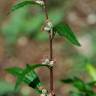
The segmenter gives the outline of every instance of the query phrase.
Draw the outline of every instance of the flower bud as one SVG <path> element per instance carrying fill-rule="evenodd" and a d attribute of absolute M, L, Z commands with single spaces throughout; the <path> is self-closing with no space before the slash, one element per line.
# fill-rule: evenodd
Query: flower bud
<path fill-rule="evenodd" d="M 48 65 L 50 61 L 48 60 L 50 59 L 46 59 L 41 63 L 47 65 Z"/>
<path fill-rule="evenodd" d="M 36 0 L 35 2 L 41 5 L 44 5 L 44 1 L 42 0 Z"/>
<path fill-rule="evenodd" d="M 47 21 L 45 25 L 44 30 L 45 31 L 50 32 L 48 31 L 52 30 L 53 24 L 49 21 Z"/>
<path fill-rule="evenodd" d="M 50 61 L 49 66 L 52 67 L 54 66 L 54 61 Z"/>

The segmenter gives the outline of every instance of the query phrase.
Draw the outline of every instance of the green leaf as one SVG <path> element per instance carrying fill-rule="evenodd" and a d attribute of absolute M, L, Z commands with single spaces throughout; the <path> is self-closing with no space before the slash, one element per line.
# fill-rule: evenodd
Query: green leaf
<path fill-rule="evenodd" d="M 86 86 L 84 82 L 80 79 L 76 77 L 74 77 L 74 84 L 73 85 L 77 88 L 82 91 L 85 91 L 86 90 L 85 87 Z"/>
<path fill-rule="evenodd" d="M 28 84 L 29 84 L 34 81 L 34 79 L 38 77 L 38 76 L 35 72 L 35 71 L 27 69 L 28 70 L 25 70 L 23 74 L 24 75 L 23 79 L 24 77 L 23 81 Z"/>
<path fill-rule="evenodd" d="M 0 78 L 0 96 L 6 96 L 3 94 L 11 93 L 15 93 L 14 88 L 14 84 L 4 81 L 6 80 L 1 80 Z M 7 94 L 7 96 L 8 96 L 8 95 Z"/>
<path fill-rule="evenodd" d="M 41 67 L 49 67 L 51 66 L 40 64 L 33 64 L 31 65 L 27 64 L 27 68 L 28 67 L 32 70 L 34 70 Z"/>
<path fill-rule="evenodd" d="M 35 89 L 38 85 L 40 82 L 38 75 L 34 72 L 36 71 L 31 71 L 27 73 L 26 73 L 24 78 L 23 81 L 28 84 L 33 88 Z"/>
<path fill-rule="evenodd" d="M 6 71 L 11 74 L 17 77 L 15 88 L 16 91 L 18 88 L 18 87 L 22 81 L 23 77 L 22 75 L 23 73 L 23 69 L 18 67 L 10 67 L 12 68 L 7 68 Z"/>
<path fill-rule="evenodd" d="M 40 86 L 42 86 L 42 83 L 41 83 L 39 78 L 37 74 L 32 68 L 31 66 L 27 64 L 27 65 L 23 73 L 23 78 L 24 76 L 23 81 L 24 82 L 34 89 L 36 89 L 36 91 L 40 93 L 42 91 L 37 88 Z"/>
<path fill-rule="evenodd" d="M 90 82 L 86 84 L 86 87 L 87 91 L 92 92 L 94 90 L 92 90 L 95 86 L 96 85 L 96 81 L 92 81 L 94 82 Z"/>
<path fill-rule="evenodd" d="M 15 88 L 16 92 L 19 88 L 19 84 L 20 85 L 22 81 L 23 80 L 18 77 L 16 81 Z"/>
<path fill-rule="evenodd" d="M 74 81 L 75 80 L 69 78 L 67 79 L 62 79 L 61 82 L 70 84 L 71 82 L 71 85 Z"/>
<path fill-rule="evenodd" d="M 71 43 L 75 45 L 80 46 L 80 44 L 76 37 L 72 31 L 68 24 L 63 24 L 61 23 L 53 27 L 53 31 L 57 32 L 60 36 L 63 36 L 67 38 Z"/>
<path fill-rule="evenodd" d="M 62 81 L 64 83 L 72 84 L 74 87 L 78 89 L 78 91 L 80 94 L 77 93 L 75 92 L 72 92 L 70 93 L 72 96 L 96 96 L 96 93 L 94 93 L 93 88 L 95 83 L 96 84 L 96 82 L 89 82 L 89 83 L 85 83 L 85 82 L 83 82 L 82 80 L 76 77 L 75 77 L 71 79 L 69 78 L 69 79 L 62 79 Z M 76 94 L 75 93 L 76 93 Z M 81 94 L 81 95 L 80 95 Z"/>
<path fill-rule="evenodd" d="M 90 82 L 87 84 L 91 87 L 94 87 L 96 85 L 96 81 L 92 81 L 94 82 Z"/>
<path fill-rule="evenodd" d="M 13 67 L 11 68 L 7 68 L 6 71 L 11 74 L 15 76 L 20 76 L 21 75 L 23 71 L 22 68 L 17 67 Z"/>
<path fill-rule="evenodd" d="M 88 73 L 92 78 L 95 82 L 96 80 L 96 68 L 91 64 L 87 64 L 86 67 L 86 69 Z"/>
<path fill-rule="evenodd" d="M 87 91 L 89 92 L 86 92 L 85 96 L 96 96 L 96 93 L 92 91 Z"/>
<path fill-rule="evenodd" d="M 85 83 L 83 81 L 76 77 L 75 77 L 71 79 L 67 79 L 63 80 L 62 79 L 63 83 L 67 83 L 71 84 L 75 87 L 80 91 L 85 91 L 86 90 Z"/>
<path fill-rule="evenodd" d="M 27 5 L 41 5 L 39 4 L 34 1 L 24 1 L 22 2 L 17 4 L 13 6 L 11 11 L 14 11 Z"/>
<path fill-rule="evenodd" d="M 36 72 L 33 70 L 34 68 L 37 68 L 39 66 L 40 67 L 40 65 L 36 66 L 35 65 L 32 67 L 32 66 L 28 65 L 26 67 L 25 69 L 19 68 L 17 67 L 8 68 L 6 70 L 8 72 L 13 75 L 17 77 L 16 86 L 15 86 L 15 89 L 17 89 L 19 85 L 20 85 L 22 82 L 26 83 L 28 85 L 34 89 L 36 89 L 40 93 L 40 90 L 38 89 L 39 86 L 42 86 L 42 83 L 40 82 L 40 80 L 37 74 L 36 74 Z M 33 69 L 32 68 L 33 68 Z"/>

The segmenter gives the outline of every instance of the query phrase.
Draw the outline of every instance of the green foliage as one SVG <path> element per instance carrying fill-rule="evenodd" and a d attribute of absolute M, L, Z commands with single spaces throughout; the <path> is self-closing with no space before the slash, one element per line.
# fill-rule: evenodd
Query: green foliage
<path fill-rule="evenodd" d="M 15 93 L 14 89 L 14 85 L 3 80 L 0 80 L 0 96 L 3 96 L 4 94 L 11 93 Z"/>
<path fill-rule="evenodd" d="M 46 67 L 50 68 L 50 66 L 45 64 L 33 64 L 31 65 L 27 64 L 27 67 L 31 68 L 31 70 L 34 70 L 41 67 Z"/>
<path fill-rule="evenodd" d="M 73 96 L 85 96 L 82 94 L 78 93 L 70 92 L 70 95 Z"/>
<path fill-rule="evenodd" d="M 96 68 L 93 67 L 92 64 L 87 64 L 86 69 L 88 73 L 92 78 L 92 79 L 96 81 Z"/>
<path fill-rule="evenodd" d="M 63 36 L 67 38 L 71 43 L 75 45 L 80 46 L 80 44 L 76 37 L 70 28 L 68 24 L 63 24 L 61 23 L 57 25 L 52 29 L 59 34 L 61 36 Z"/>
<path fill-rule="evenodd" d="M 40 80 L 38 75 L 35 71 L 35 69 L 42 67 L 45 67 L 50 68 L 50 66 L 45 64 L 45 65 L 40 64 L 36 64 L 32 65 L 27 64 L 25 68 L 14 67 L 6 69 L 6 71 L 13 75 L 17 77 L 16 85 L 15 88 L 17 89 L 19 85 L 23 82 L 25 83 L 40 93 L 40 94 L 43 93 L 41 89 L 39 88 L 43 86 Z M 80 46 L 80 44 L 76 37 L 70 28 L 67 24 L 57 24 L 61 19 L 63 15 L 62 16 L 63 11 L 62 13 L 61 10 L 59 15 L 56 14 L 59 12 L 55 12 L 55 16 L 52 12 L 51 15 L 52 13 L 51 17 L 52 15 L 52 21 L 53 25 L 56 25 L 51 27 L 53 27 L 53 31 L 58 33 L 61 36 L 63 36 L 67 38 L 71 43 L 75 45 Z M 15 33 L 12 31 L 11 31 L 12 33 L 10 36 L 10 30 L 8 30 L 9 34 L 8 33 L 9 37 L 15 36 L 16 37 L 15 40 L 15 42 L 18 37 L 18 33 L 22 31 L 20 30 L 27 31 L 27 35 L 28 33 L 28 31 L 35 31 L 39 29 L 43 22 L 43 15 L 41 15 L 41 14 L 37 16 L 38 18 L 39 19 L 34 19 L 37 17 L 34 17 L 30 20 L 28 22 L 27 18 L 25 21 L 24 19 L 26 18 L 26 14 L 23 15 L 25 15 L 23 19 L 22 19 L 23 20 L 23 24 L 20 23 L 22 22 L 18 20 L 18 21 L 20 24 L 19 28 L 17 28 L 19 26 L 17 25 L 17 27 L 16 27 L 13 25 L 17 24 L 17 20 L 16 21 L 12 20 L 16 23 L 14 24 L 11 24 L 11 30 L 12 30 L 12 25 L 17 29 L 16 30 Z M 64 82 L 72 84 L 80 91 L 83 92 L 87 92 L 87 94 L 92 93 L 94 92 L 91 89 L 92 86 L 93 88 L 94 83 L 86 84 L 81 80 L 75 77 L 76 78 L 66 80 L 62 80 L 62 82 Z M 42 0 L 41 4 L 40 2 L 32 1 L 24 1 L 20 3 L 19 3 L 14 6 L 13 7 L 11 11 L 14 11 L 27 5 L 41 5 L 39 6 L 43 5 L 44 2 Z M 12 40 L 13 39 L 9 40 L 12 41 Z M 25 9 L 24 12 L 25 14 Z M 55 34 L 50 34 L 53 35 Z M 22 18 L 22 16 L 20 17 Z M 32 22 L 33 20 L 34 22 Z M 35 22 L 35 24 L 33 23 Z M 23 28 L 24 26 L 24 30 Z M 21 20 L 20 18 L 19 19 Z M 50 27 L 50 24 L 49 25 Z M 14 28 L 13 29 L 14 31 Z M 50 49 L 51 51 L 51 48 Z M 51 52 L 50 53 L 51 55 Z"/>
<path fill-rule="evenodd" d="M 17 41 L 20 36 L 25 35 L 23 36 L 28 36 L 35 39 L 40 41 L 41 40 L 43 41 L 48 39 L 48 37 L 46 33 L 45 32 L 41 32 L 40 30 L 43 24 L 44 18 L 44 16 L 42 14 L 38 13 L 35 15 L 31 17 L 26 19 L 26 16 L 29 16 L 29 14 L 27 14 L 28 10 L 28 7 L 26 6 L 24 7 L 19 10 L 15 12 L 14 11 L 14 15 L 12 12 L 12 15 L 10 19 L 6 25 L 2 26 L 2 33 L 5 39 L 7 51 L 8 50 L 9 52 L 8 48 L 9 50 L 8 46 L 9 48 L 11 44 L 12 45 L 16 44 Z M 64 15 L 63 14 L 63 10 L 59 9 L 56 9 L 56 11 L 53 10 L 49 12 L 50 21 L 51 19 L 53 23 L 55 25 L 59 23 L 62 19 Z"/>
<path fill-rule="evenodd" d="M 16 90 L 22 81 L 23 82 L 25 83 L 34 89 L 36 89 L 36 91 L 40 92 L 42 91 L 37 88 L 40 86 L 42 86 L 42 83 L 41 83 L 37 74 L 34 70 L 37 68 L 42 67 L 47 65 L 38 64 L 30 65 L 27 64 L 26 68 L 24 69 L 16 67 L 14 67 L 6 69 L 6 71 L 13 75 L 17 77 L 16 88 L 15 86 Z"/>
<path fill-rule="evenodd" d="M 23 71 L 22 68 L 16 67 L 11 67 L 13 68 L 9 68 L 5 70 L 7 71 L 13 75 L 18 76 L 21 74 L 22 74 Z"/>
<path fill-rule="evenodd" d="M 41 5 L 39 4 L 34 1 L 29 0 L 31 1 L 24 1 L 13 6 L 11 11 L 14 11 L 27 5 Z"/>
<path fill-rule="evenodd" d="M 83 83 L 82 80 L 81 80 L 76 77 L 75 77 L 71 79 L 62 80 L 62 82 L 70 84 L 74 84 L 72 85 L 77 88 L 81 91 L 85 91 L 84 81 Z"/>
<path fill-rule="evenodd" d="M 85 83 L 85 82 L 80 79 L 76 77 L 73 78 L 69 79 L 71 78 L 67 79 L 60 80 L 64 83 L 71 84 L 78 90 L 78 93 L 74 92 L 72 92 L 74 93 L 69 96 L 96 96 L 96 94 L 93 90 L 94 87 L 96 83 L 96 81 L 92 82 Z M 80 95 L 81 94 L 83 95 Z"/>
<path fill-rule="evenodd" d="M 14 11 L 14 15 L 13 13 L 11 17 L 9 20 L 6 24 L 2 26 L 2 33 L 5 39 L 6 46 L 6 50 L 8 50 L 8 52 L 12 47 L 12 45 L 16 44 L 17 40 L 22 33 L 22 31 L 24 35 L 23 28 L 23 24 L 25 24 L 25 20 L 28 8 L 29 7 L 25 7 L 21 9 L 15 12 Z M 10 47 L 11 45 L 11 48 Z"/>

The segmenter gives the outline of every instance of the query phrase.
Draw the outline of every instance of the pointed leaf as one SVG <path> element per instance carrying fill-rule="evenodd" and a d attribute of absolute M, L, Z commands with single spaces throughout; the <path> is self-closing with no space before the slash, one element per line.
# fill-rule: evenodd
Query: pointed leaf
<path fill-rule="evenodd" d="M 69 78 L 70 79 L 62 79 L 61 82 L 70 84 L 71 82 L 71 84 L 74 83 L 74 80 Z"/>
<path fill-rule="evenodd" d="M 8 68 L 8 69 L 6 69 L 10 74 L 15 75 L 17 77 L 16 86 L 15 87 L 16 90 L 18 87 L 23 82 L 27 84 L 31 87 L 36 90 L 36 91 L 40 93 L 42 91 L 38 89 L 38 87 L 42 86 L 42 83 L 40 82 L 40 80 L 36 72 L 33 70 L 34 68 L 37 68 L 39 65 L 38 66 L 34 66 L 33 67 L 27 64 L 26 68 L 24 69 L 16 67 Z M 33 69 L 32 68 L 33 68 Z"/>
<path fill-rule="evenodd" d="M 27 5 L 41 5 L 39 4 L 34 1 L 24 1 L 22 2 L 17 4 L 13 6 L 11 11 L 14 11 Z"/>
<path fill-rule="evenodd" d="M 11 74 L 15 76 L 20 76 L 21 75 L 23 71 L 22 68 L 16 67 L 10 67 L 12 68 L 7 68 L 6 71 Z"/>
<path fill-rule="evenodd" d="M 67 25 L 69 24 L 61 24 L 63 23 L 59 24 L 54 27 L 53 26 L 53 31 L 57 32 L 60 36 L 63 36 L 67 38 L 65 39 L 68 39 L 71 43 L 75 45 L 80 46 L 80 44 L 76 37 L 69 26 Z"/>
<path fill-rule="evenodd" d="M 80 91 L 84 92 L 86 89 L 85 85 L 86 87 L 86 85 L 82 80 L 76 77 L 74 77 L 74 85 L 73 83 L 74 87 L 75 87 Z"/>
<path fill-rule="evenodd" d="M 61 80 L 65 83 L 68 83 L 73 85 L 75 87 L 80 91 L 85 91 L 86 90 L 85 83 L 83 81 L 76 77 L 75 77 L 71 79 L 69 79 Z"/>

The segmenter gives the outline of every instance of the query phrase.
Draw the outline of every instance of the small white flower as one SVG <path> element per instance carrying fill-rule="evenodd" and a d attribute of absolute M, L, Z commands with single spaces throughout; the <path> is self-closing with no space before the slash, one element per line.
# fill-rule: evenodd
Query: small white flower
<path fill-rule="evenodd" d="M 45 59 L 42 63 L 43 65 L 47 65 L 51 67 L 55 66 L 54 65 L 54 62 L 56 61 L 50 61 L 49 59 Z"/>
<path fill-rule="evenodd" d="M 46 32 L 50 31 L 50 28 L 49 27 L 44 27 L 44 31 L 48 31 Z"/>
<path fill-rule="evenodd" d="M 50 61 L 49 65 L 52 67 L 54 66 L 54 61 Z"/>
<path fill-rule="evenodd" d="M 53 26 L 52 22 L 48 21 L 47 25 L 51 28 L 53 27 Z"/>
<path fill-rule="evenodd" d="M 48 65 L 50 61 L 48 60 L 50 59 L 46 59 L 41 63 L 47 65 Z"/>
<path fill-rule="evenodd" d="M 48 21 L 47 20 L 46 26 L 45 24 L 44 31 L 50 32 L 48 31 L 52 30 L 53 26 L 52 22 Z"/>
<path fill-rule="evenodd" d="M 44 5 L 44 1 L 42 0 L 36 0 L 35 2 L 41 5 Z"/>
<path fill-rule="evenodd" d="M 45 59 L 45 61 L 47 64 L 51 61 L 49 59 Z"/>

